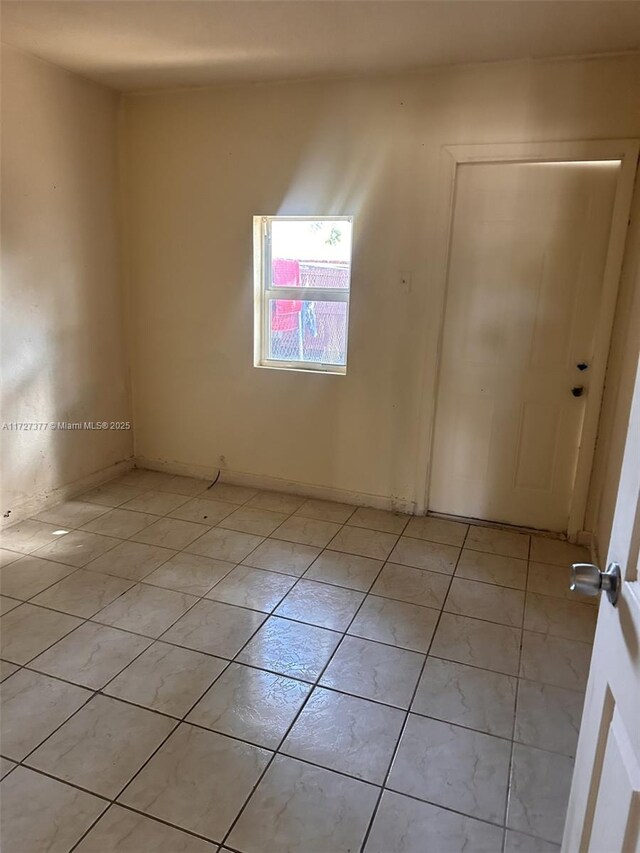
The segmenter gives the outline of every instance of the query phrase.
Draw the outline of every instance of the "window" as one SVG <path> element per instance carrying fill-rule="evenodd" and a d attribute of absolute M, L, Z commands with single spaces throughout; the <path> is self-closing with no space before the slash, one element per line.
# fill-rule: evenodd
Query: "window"
<path fill-rule="evenodd" d="M 321 371 L 342 374 L 346 373 L 348 326 L 351 269 L 352 217 L 318 217 L 256 216 L 254 220 L 254 267 L 255 283 L 254 366 L 285 369 Z"/>

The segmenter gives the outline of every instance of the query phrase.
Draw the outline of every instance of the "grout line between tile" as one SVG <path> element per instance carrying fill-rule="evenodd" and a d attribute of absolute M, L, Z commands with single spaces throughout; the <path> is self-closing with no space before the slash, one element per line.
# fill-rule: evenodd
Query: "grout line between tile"
<path fill-rule="evenodd" d="M 299 718 L 321 680 L 326 670 L 330 664 L 341 645 L 344 638 L 347 634 L 348 629 L 356 618 L 366 599 L 365 595 L 345 630 L 342 634 L 342 638 L 330 655 L 322 668 L 313 684 L 312 688 L 308 693 L 284 734 L 277 748 L 244 803 L 228 830 L 221 843 L 221 846 L 225 846 L 225 844 L 249 803 L 252 797 L 274 761 L 276 756 L 280 754 L 280 749 Z M 376 580 L 382 570 L 384 563 L 380 567 L 375 579 Z"/>
<path fill-rule="evenodd" d="M 379 809 L 384 791 L 387 787 L 390 775 L 400 747 L 410 717 L 411 709 L 413 705 L 417 691 L 421 682 L 428 657 L 442 617 L 443 609 L 439 614 L 421 667 L 420 672 L 407 707 L 404 721 L 402 726 L 385 775 L 379 796 L 369 821 L 369 823 L 360 847 L 360 853 L 364 853 L 372 829 Z M 464 542 L 468 534 L 468 529 L 463 544 L 459 551 L 455 566 L 451 575 L 445 598 L 445 602 L 450 590 L 458 563 L 464 546 Z"/>
<path fill-rule="evenodd" d="M 509 806 L 511 794 L 514 747 L 514 742 L 518 709 L 519 687 L 520 681 L 518 677 L 516 685 L 516 694 L 513 714 L 511 744 L 509 759 L 506 792 L 504 807 L 504 821 L 505 829 L 503 839 L 503 853 L 505 853 L 506 847 L 506 832 Z M 520 631 L 520 640 L 518 654 L 517 674 L 520 675 L 522 662 L 522 653 L 524 634 L 524 611 L 523 614 L 523 625 Z M 525 589 L 527 588 L 529 577 L 529 564 L 531 552 L 531 537 L 529 537 L 529 542 L 527 556 L 527 563 L 525 583 Z M 525 599 L 525 608 L 526 606 L 526 597 Z"/>

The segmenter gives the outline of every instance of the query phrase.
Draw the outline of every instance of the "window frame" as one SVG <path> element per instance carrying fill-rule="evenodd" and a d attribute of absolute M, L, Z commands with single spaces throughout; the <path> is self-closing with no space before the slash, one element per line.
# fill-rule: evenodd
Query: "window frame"
<path fill-rule="evenodd" d="M 320 215 L 300 216 L 258 215 L 253 217 L 254 225 L 254 367 L 338 375 L 346 375 L 348 358 L 349 320 L 353 243 L 353 231 L 349 248 L 349 289 L 307 287 L 301 288 L 274 287 L 271 282 L 272 268 L 271 239 L 271 226 L 274 221 L 313 221 L 349 222 L 353 226 L 353 216 L 333 215 Z M 346 309 L 345 364 L 339 365 L 332 363 L 274 359 L 268 357 L 271 330 L 269 304 L 271 299 L 282 299 L 296 301 L 312 301 L 345 302 Z"/>

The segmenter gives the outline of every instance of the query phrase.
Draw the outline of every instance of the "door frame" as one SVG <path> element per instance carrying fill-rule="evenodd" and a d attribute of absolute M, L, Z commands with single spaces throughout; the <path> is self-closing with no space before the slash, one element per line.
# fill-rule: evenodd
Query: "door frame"
<path fill-rule="evenodd" d="M 640 144 L 638 139 L 603 139 L 605 140 L 478 144 L 443 146 L 440 153 L 435 249 L 430 277 L 433 284 L 430 313 L 438 319 L 433 339 L 427 342 L 422 373 L 422 389 L 432 389 L 431 393 L 424 391 L 420 407 L 419 447 L 417 464 L 418 482 L 424 484 L 423 493 L 417 488 L 416 513 L 426 513 L 429 508 L 430 485 L 436 411 L 440 380 L 440 370 L 448 284 L 449 265 L 458 165 L 472 163 L 508 163 L 592 161 L 619 160 L 621 165 L 612 214 L 612 222 L 603 278 L 603 291 L 593 357 L 594 367 L 591 373 L 567 532 L 568 538 L 575 540 L 583 531 L 590 477 L 592 468 L 611 336 L 623 259 Z"/>

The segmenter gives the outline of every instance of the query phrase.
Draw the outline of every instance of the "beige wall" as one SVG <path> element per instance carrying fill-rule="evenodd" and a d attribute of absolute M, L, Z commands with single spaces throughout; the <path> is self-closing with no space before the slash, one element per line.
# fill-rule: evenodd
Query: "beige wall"
<path fill-rule="evenodd" d="M 434 288 L 435 222 L 439 150 L 443 144 L 583 139 L 640 136 L 637 83 L 640 73 L 638 56 L 594 60 L 485 65 L 394 78 L 251 86 L 126 97 L 126 150 L 132 322 L 131 340 L 137 456 L 155 463 L 183 464 L 192 470 L 222 468 L 392 499 L 405 508 L 422 499 L 424 484 L 416 469 L 426 439 L 418 418 L 423 394 L 432 397 L 440 303 Z M 346 377 L 259 370 L 252 367 L 252 215 L 257 214 L 354 214 L 355 249 L 348 373 Z M 400 283 L 408 272 L 410 286 Z"/>
<path fill-rule="evenodd" d="M 132 314 L 131 340 L 137 456 L 156 463 L 179 463 L 195 469 L 222 468 L 393 499 L 402 507 L 420 501 L 425 485 L 415 471 L 426 440 L 418 419 L 422 395 L 432 396 L 440 300 L 432 285 L 436 241 L 435 224 L 439 148 L 446 144 L 640 136 L 638 89 L 640 60 L 637 56 L 595 60 L 485 65 L 396 78 L 236 87 L 126 97 L 126 146 Z M 343 377 L 261 370 L 252 367 L 251 217 L 257 213 L 354 214 L 355 249 L 348 375 Z M 405 273 L 410 273 L 410 288 L 400 284 Z"/>
<path fill-rule="evenodd" d="M 4 46 L 2 52 L 2 422 L 113 421 L 131 419 L 117 240 L 117 140 L 118 96 L 109 90 Z M 132 455 L 132 432 L 103 432 L 1 431 L 3 484 L 2 513 L 11 510 L 14 519 L 22 507 L 56 489 L 75 482 Z"/>

